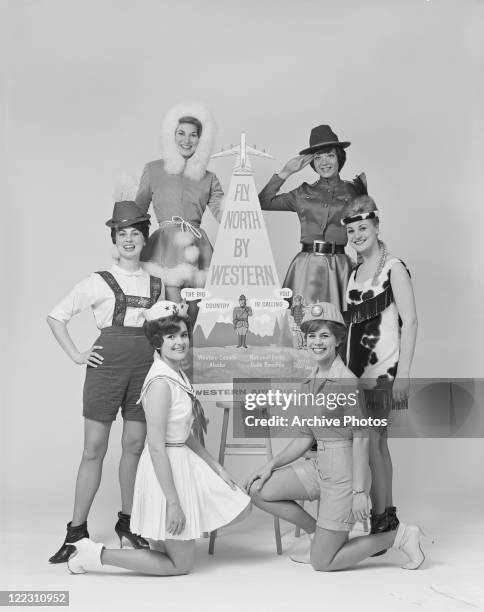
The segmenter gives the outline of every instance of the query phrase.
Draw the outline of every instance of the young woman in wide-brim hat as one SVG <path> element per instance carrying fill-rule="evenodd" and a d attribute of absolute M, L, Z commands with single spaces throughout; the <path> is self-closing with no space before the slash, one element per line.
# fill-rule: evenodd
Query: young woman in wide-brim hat
<path fill-rule="evenodd" d="M 341 217 L 344 207 L 359 193 L 366 193 L 365 177 L 361 174 L 353 183 L 340 179 L 340 172 L 346 160 L 346 149 L 351 143 L 347 141 L 340 141 L 329 125 L 320 125 L 312 129 L 310 137 L 310 146 L 302 150 L 298 156 L 288 161 L 280 172 L 274 175 L 259 194 L 262 210 L 285 211 L 294 212 L 298 215 L 301 227 L 301 250 L 292 261 L 286 274 L 283 286 L 292 289 L 293 295 L 300 294 L 307 304 L 323 301 L 332 303 L 341 311 L 345 310 L 346 298 L 346 286 L 352 266 L 350 258 L 345 254 L 346 234 L 341 225 Z M 305 182 L 295 189 L 287 193 L 278 193 L 283 184 L 288 177 L 306 167 L 311 166 L 319 176 L 318 180 L 311 184 Z"/>
<path fill-rule="evenodd" d="M 107 270 L 94 273 L 76 285 L 72 290 L 49 314 L 47 320 L 56 340 L 74 363 L 87 366 L 83 393 L 84 449 L 77 477 L 73 516 L 67 527 L 67 535 L 60 549 L 48 560 L 52 563 L 66 562 L 75 549 L 69 543 L 88 537 L 87 517 L 100 483 L 103 461 L 107 448 L 111 426 L 121 408 L 123 420 L 122 451 L 119 469 L 122 508 L 115 527 L 121 543 L 126 539 L 135 547 L 147 547 L 146 541 L 130 532 L 130 517 L 136 471 L 145 440 L 146 428 L 144 412 L 137 403 L 144 379 L 153 361 L 153 350 L 143 332 L 143 311 L 153 305 L 164 294 L 161 279 L 150 275 L 140 267 L 140 256 L 149 234 L 149 215 L 140 210 L 133 201 L 120 201 L 115 204 L 112 218 L 106 222 L 119 259 L 118 263 Z M 84 351 L 77 348 L 66 327 L 72 317 L 86 309 L 92 310 L 100 335 L 93 346 Z"/>

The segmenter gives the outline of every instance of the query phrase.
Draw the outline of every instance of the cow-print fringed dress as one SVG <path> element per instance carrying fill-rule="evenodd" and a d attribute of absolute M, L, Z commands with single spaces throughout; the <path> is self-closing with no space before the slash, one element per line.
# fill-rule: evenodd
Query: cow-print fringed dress
<path fill-rule="evenodd" d="M 370 415 L 376 418 L 386 417 L 391 409 L 407 409 L 407 401 L 395 402 L 392 397 L 392 384 L 397 371 L 400 349 L 400 333 L 402 323 L 395 303 L 390 280 L 392 267 L 396 263 L 404 263 L 391 256 L 385 263 L 375 285 L 372 285 L 373 277 L 361 283 L 355 280 L 358 265 L 352 272 L 347 287 L 347 297 L 348 309 L 345 314 L 349 329 L 347 348 L 347 361 L 349 369 L 359 378 L 374 380 L 373 388 L 365 392 L 366 405 Z"/>

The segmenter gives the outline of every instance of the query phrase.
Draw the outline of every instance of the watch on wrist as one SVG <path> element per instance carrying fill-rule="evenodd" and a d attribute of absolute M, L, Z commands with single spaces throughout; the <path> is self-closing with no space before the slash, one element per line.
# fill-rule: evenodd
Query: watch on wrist
<path fill-rule="evenodd" d="M 355 495 L 365 493 L 365 490 L 352 490 L 352 495 Z"/>

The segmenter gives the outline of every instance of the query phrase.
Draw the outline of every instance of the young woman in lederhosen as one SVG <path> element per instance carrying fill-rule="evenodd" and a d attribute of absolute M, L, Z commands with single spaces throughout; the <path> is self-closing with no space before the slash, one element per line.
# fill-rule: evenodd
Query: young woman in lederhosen
<path fill-rule="evenodd" d="M 341 218 L 344 207 L 359 193 L 366 193 L 366 178 L 362 174 L 352 182 L 345 181 L 340 178 L 340 172 L 346 162 L 346 149 L 351 143 L 347 141 L 340 141 L 329 125 L 320 125 L 312 129 L 310 136 L 310 146 L 302 150 L 298 156 L 288 161 L 280 172 L 274 175 L 258 195 L 262 210 L 289 211 L 297 213 L 300 223 L 302 248 L 292 261 L 286 274 L 283 286 L 292 289 L 294 295 L 301 294 L 305 305 L 323 301 L 332 303 L 341 311 L 345 310 L 346 298 L 346 286 L 352 266 L 350 258 L 345 254 L 346 234 L 341 224 Z M 305 182 L 288 193 L 278 193 L 286 179 L 310 164 L 319 176 L 315 183 L 309 184 Z"/>
<path fill-rule="evenodd" d="M 111 236 L 120 261 L 108 270 L 94 273 L 76 285 L 70 293 L 50 312 L 47 320 L 55 337 L 62 348 L 74 363 L 87 366 L 83 397 L 84 435 L 84 449 L 77 477 L 73 516 L 67 527 L 67 535 L 60 549 L 48 560 L 52 563 L 66 562 L 75 549 L 67 544 L 88 536 L 87 517 L 100 483 L 103 461 L 107 448 L 111 426 L 120 408 L 123 416 L 122 452 L 119 468 L 122 507 L 115 528 L 122 546 L 124 537 L 136 548 L 148 546 L 144 539 L 132 533 L 129 525 L 136 471 L 145 440 L 146 428 L 144 412 L 137 403 L 144 379 L 153 361 L 153 350 L 143 333 L 144 311 L 163 297 L 163 287 L 160 278 L 151 276 L 140 267 L 140 254 L 148 238 L 149 226 L 149 215 L 144 213 L 131 201 L 122 201 L 115 204 L 112 218 L 105 223 L 111 228 Z M 92 310 L 100 335 L 92 347 L 84 351 L 77 348 L 68 331 L 67 325 L 73 316 L 88 308 Z"/>
<path fill-rule="evenodd" d="M 349 324 L 349 332 L 347 348 L 347 365 L 358 378 L 367 381 L 365 392 L 366 405 L 370 416 L 377 418 L 390 418 L 392 409 L 407 409 L 410 369 L 415 348 L 417 329 L 417 315 L 412 285 L 409 272 L 403 262 L 389 253 L 385 245 L 379 238 L 379 224 L 378 211 L 374 202 L 369 196 L 360 196 L 346 207 L 342 222 L 347 232 L 349 244 L 362 260 L 352 273 L 347 288 L 348 311 L 345 315 Z M 370 428 L 370 464 L 372 476 L 371 498 L 372 504 L 371 527 L 372 533 L 381 533 L 392 529 L 399 524 L 392 496 L 393 468 L 388 446 L 387 427 Z"/>

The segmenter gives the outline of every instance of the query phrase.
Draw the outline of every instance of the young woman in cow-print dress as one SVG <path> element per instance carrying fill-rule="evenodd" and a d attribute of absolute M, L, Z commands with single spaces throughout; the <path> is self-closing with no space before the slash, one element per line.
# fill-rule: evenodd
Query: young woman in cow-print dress
<path fill-rule="evenodd" d="M 413 291 L 409 273 L 404 263 L 387 252 L 386 247 L 378 238 L 379 228 L 378 212 L 374 201 L 368 196 L 359 196 L 345 208 L 343 222 L 346 227 L 349 243 L 359 255 L 360 263 L 351 274 L 347 288 L 348 309 L 346 315 L 349 331 L 347 350 L 348 367 L 358 378 L 367 379 L 371 388 L 364 392 L 369 415 L 375 418 L 388 418 L 391 409 L 407 408 L 410 368 L 415 346 L 417 327 L 417 318 Z M 393 469 L 388 447 L 386 427 L 375 427 L 370 434 L 370 466 L 372 474 L 372 486 L 370 494 L 372 505 L 371 525 L 373 534 L 394 528 L 398 523 L 392 497 L 392 483 Z"/>

